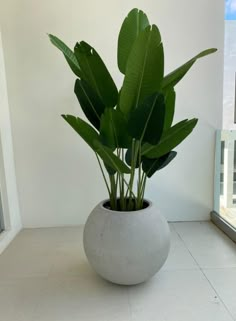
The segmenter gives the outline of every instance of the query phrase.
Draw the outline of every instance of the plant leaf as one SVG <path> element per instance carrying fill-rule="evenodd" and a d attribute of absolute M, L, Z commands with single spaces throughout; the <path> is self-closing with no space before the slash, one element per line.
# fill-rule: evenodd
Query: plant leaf
<path fill-rule="evenodd" d="M 127 61 L 133 45 L 135 40 L 136 40 L 139 35 L 149 24 L 148 18 L 144 12 L 135 8 L 129 12 L 129 13 L 122 24 L 118 39 L 118 51 L 117 55 L 119 71 L 125 74 Z"/>
<path fill-rule="evenodd" d="M 90 45 L 83 41 L 76 44 L 75 49 L 75 55 L 79 63 L 82 73 L 82 77 L 96 93 L 99 98 L 103 103 L 107 107 L 113 107 L 117 104 L 118 96 L 118 92 L 115 84 L 111 76 L 104 63 L 96 51 Z"/>
<path fill-rule="evenodd" d="M 149 158 L 158 158 L 168 153 L 169 152 L 178 145 L 191 133 L 193 129 L 196 125 L 198 120 L 197 119 L 194 119 L 190 120 L 183 120 L 167 130 L 163 135 L 158 145 L 151 145 L 147 143 L 145 143 L 142 147 L 142 155 L 143 155 Z"/>
<path fill-rule="evenodd" d="M 165 117 L 164 126 L 164 130 L 166 130 L 171 127 L 173 121 L 175 109 L 175 100 L 176 96 L 174 88 L 170 88 L 165 94 Z"/>
<path fill-rule="evenodd" d="M 107 166 L 116 171 L 120 173 L 130 173 L 130 169 L 126 166 L 124 162 L 114 154 L 113 153 L 111 149 L 105 146 L 101 143 L 99 141 L 99 136 L 98 134 L 91 126 L 81 119 L 72 115 L 62 115 L 62 116 L 70 125 L 83 139 L 94 151 L 94 152 L 98 154 Z"/>
<path fill-rule="evenodd" d="M 107 172 L 109 175 L 115 175 L 117 171 L 111 167 L 107 165 L 107 164 L 103 162 Z"/>
<path fill-rule="evenodd" d="M 105 146 L 100 142 L 97 140 L 93 142 L 97 152 L 104 162 L 105 164 L 109 166 L 115 170 L 120 173 L 130 173 L 130 170 L 124 162 L 114 154 L 113 153 L 111 149 Z"/>
<path fill-rule="evenodd" d="M 142 141 L 147 142 L 153 145 L 158 143 L 162 135 L 164 125 L 165 115 L 165 107 L 164 96 L 161 94 L 157 93 L 152 95 L 145 99 L 143 103 L 136 109 L 131 113 L 128 125 L 129 132 L 132 137 Z"/>
<path fill-rule="evenodd" d="M 101 118 L 100 135 L 102 143 L 107 146 L 114 150 L 116 148 L 128 148 L 131 144 L 131 138 L 128 133 L 128 130 L 127 125 L 128 127 L 127 121 L 119 110 L 112 109 L 110 108 L 106 108 Z"/>
<path fill-rule="evenodd" d="M 120 97 L 119 107 L 123 113 L 127 116 L 131 111 L 139 106 L 147 96 L 159 91 L 163 80 L 164 64 L 164 58 L 163 47 L 161 41 L 161 37 L 158 28 L 154 25 L 146 28 L 138 37 L 135 41 L 129 56 L 127 63 L 125 76 Z"/>
<path fill-rule="evenodd" d="M 166 76 L 164 77 L 163 82 L 163 86 L 162 84 L 163 89 L 167 88 L 168 87 L 174 87 L 185 75 L 196 61 L 198 59 L 213 53 L 217 51 L 217 49 L 213 48 L 211 48 L 203 51 L 178 68 L 170 73 Z"/>
<path fill-rule="evenodd" d="M 83 139 L 95 152 L 96 150 L 95 146 L 93 142 L 99 139 L 99 135 L 98 134 L 91 126 L 81 119 L 72 115 L 62 115 L 62 116 L 64 119 Z"/>
<path fill-rule="evenodd" d="M 74 91 L 77 97 L 81 107 L 88 120 L 92 123 L 95 128 L 99 130 L 100 126 L 100 120 L 101 116 L 104 111 L 105 107 L 104 105 L 99 98 L 92 88 L 83 80 L 77 79 L 75 83 Z"/>
<path fill-rule="evenodd" d="M 162 169 L 166 166 L 176 157 L 177 153 L 178 152 L 172 151 L 158 158 L 154 159 L 150 159 L 144 156 L 142 158 L 142 168 L 143 170 L 149 178 L 157 171 Z"/>
<path fill-rule="evenodd" d="M 125 156 L 125 160 L 128 165 L 131 166 L 132 150 L 132 148 L 128 148 L 130 149 L 127 149 Z M 140 167 L 139 166 L 139 157 L 137 157 L 137 159 L 135 167 L 136 168 Z"/>
<path fill-rule="evenodd" d="M 48 34 L 49 38 L 52 44 L 56 47 L 63 53 L 65 58 L 71 69 L 78 77 L 81 77 L 81 72 L 79 64 L 75 56 L 73 51 L 63 42 L 58 38 L 55 36 L 51 34 Z"/>

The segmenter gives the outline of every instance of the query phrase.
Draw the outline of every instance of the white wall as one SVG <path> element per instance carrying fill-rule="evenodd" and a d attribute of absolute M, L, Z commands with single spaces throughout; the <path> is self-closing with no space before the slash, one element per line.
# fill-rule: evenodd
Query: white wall
<path fill-rule="evenodd" d="M 95 47 L 102 56 L 119 86 L 122 81 L 116 66 L 116 46 L 119 29 L 124 17 L 132 7 L 141 8 L 147 13 L 151 21 L 159 26 L 163 37 L 166 55 L 166 71 L 171 70 L 203 49 L 210 47 L 220 48 L 218 53 L 199 62 L 177 88 L 177 120 L 189 117 L 200 117 L 199 125 L 190 138 L 178 148 L 179 154 L 175 162 L 157 175 L 149 182 L 148 195 L 170 220 L 200 220 L 209 218 L 209 213 L 213 206 L 213 174 L 215 129 L 221 126 L 222 96 L 224 9 L 224 0 L 178 0 L 139 0 L 133 1 L 121 0 L 117 1 L 105 0 L 96 1 L 66 0 L 10 0 L 1 2 L 1 20 L 6 58 L 6 65 L 16 163 L 16 170 L 23 224 L 28 227 L 70 225 L 83 223 L 94 205 L 101 199 L 107 196 L 94 155 L 60 117 L 60 113 L 72 113 L 81 115 L 80 109 L 73 92 L 74 77 L 67 66 L 62 56 L 48 41 L 46 33 L 51 33 L 59 36 L 72 46 L 78 40 L 85 40 Z"/>
<path fill-rule="evenodd" d="M 12 139 L 10 118 L 9 115 L 9 110 L 7 92 L 3 51 L 1 37 L 1 31 L 0 34 L 0 181 L 1 199 L 3 211 L 4 228 L 4 232 L 0 233 L 0 254 L 3 250 L 15 236 L 19 231 L 22 227 L 20 214 L 18 200 L 18 196 L 16 182 L 14 159 Z"/>

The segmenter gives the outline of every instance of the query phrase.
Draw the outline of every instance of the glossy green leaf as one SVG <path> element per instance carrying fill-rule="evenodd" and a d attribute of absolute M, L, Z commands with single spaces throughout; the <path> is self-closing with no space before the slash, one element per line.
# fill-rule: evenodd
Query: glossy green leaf
<path fill-rule="evenodd" d="M 128 165 L 131 166 L 132 156 L 132 148 L 128 148 L 130 149 L 127 149 L 125 156 L 125 160 Z M 137 157 L 137 159 L 136 163 L 135 168 L 138 168 L 139 166 L 139 157 Z"/>
<path fill-rule="evenodd" d="M 155 25 L 147 27 L 143 32 L 142 31 L 134 43 L 127 62 L 126 72 L 121 92 L 119 106 L 121 110 L 126 116 L 129 115 L 130 111 L 138 107 L 143 101 L 147 97 L 156 92 L 158 92 L 161 87 L 164 69 L 164 56 L 160 33 L 157 27 Z"/>
<path fill-rule="evenodd" d="M 104 111 L 105 107 L 101 100 L 99 98 L 94 90 L 83 80 L 77 79 L 75 83 L 74 91 L 77 97 L 81 107 L 88 120 L 92 123 L 95 128 L 99 130 L 100 126 L 100 122 L 101 116 Z"/>
<path fill-rule="evenodd" d="M 120 173 L 130 173 L 130 168 L 119 158 L 115 155 L 109 147 L 105 146 L 100 142 L 99 141 L 95 141 L 94 144 L 97 152 L 104 162 L 105 163 L 109 166 L 115 170 Z"/>
<path fill-rule="evenodd" d="M 157 171 L 162 169 L 166 166 L 176 157 L 177 153 L 178 152 L 172 151 L 158 158 L 154 159 L 150 159 L 144 156 L 143 158 L 142 156 L 142 168 L 143 170 L 149 178 Z"/>
<path fill-rule="evenodd" d="M 149 24 L 148 18 L 144 12 L 135 8 L 134 9 L 130 11 L 128 15 L 125 19 L 121 27 L 121 28 L 118 39 L 118 54 L 117 52 L 118 64 L 119 70 L 125 75 L 127 61 L 133 45 L 135 40 L 136 40 L 139 35 Z"/>
<path fill-rule="evenodd" d="M 164 77 L 162 87 L 165 88 L 170 87 L 174 87 L 185 75 L 196 61 L 198 59 L 213 53 L 217 51 L 217 49 L 213 48 L 211 48 L 203 51 L 178 68 Z"/>
<path fill-rule="evenodd" d="M 134 138 L 143 142 L 147 142 L 153 145 L 158 143 L 162 135 L 164 125 L 165 115 L 165 107 L 164 96 L 161 94 L 156 93 L 156 94 L 150 96 L 144 100 L 144 102 L 133 111 L 131 113 L 130 118 L 128 122 L 128 128 L 130 135 Z"/>
<path fill-rule="evenodd" d="M 101 118 L 100 135 L 102 143 L 107 146 L 114 150 L 116 148 L 128 148 L 131 144 L 131 138 L 128 133 L 128 130 L 127 125 L 128 127 L 127 121 L 119 110 L 112 109 L 110 108 L 106 108 Z"/>
<path fill-rule="evenodd" d="M 195 126 L 196 126 L 198 120 L 197 119 L 194 119 L 190 120 L 185 120 L 178 123 L 172 127 L 167 130 L 163 135 L 158 145 L 152 145 L 147 143 L 143 145 L 142 150 L 142 155 L 143 155 L 149 158 L 158 158 L 166 154 L 181 143 L 192 131 Z"/>
<path fill-rule="evenodd" d="M 109 176 L 110 175 L 114 175 L 118 172 L 116 170 L 109 166 L 105 163 L 104 164 L 105 168 Z"/>
<path fill-rule="evenodd" d="M 95 151 L 94 141 L 98 140 L 99 139 L 99 135 L 98 134 L 91 126 L 81 119 L 72 115 L 62 115 L 62 116 L 67 123 L 75 130 L 90 147 Z"/>
<path fill-rule="evenodd" d="M 79 63 L 82 73 L 82 77 L 96 93 L 99 98 L 103 103 L 107 107 L 113 107 L 117 104 L 118 96 L 118 92 L 115 84 L 111 76 L 104 63 L 96 51 L 90 45 L 83 41 L 76 44 L 74 51 L 75 51 L 75 55 Z"/>
<path fill-rule="evenodd" d="M 83 139 L 94 151 L 95 152 L 99 155 L 106 165 L 110 167 L 116 171 L 122 173 L 130 173 L 130 170 L 123 161 L 114 154 L 113 153 L 111 149 L 105 146 L 100 142 L 99 141 L 99 136 L 97 132 L 88 124 L 84 121 L 78 117 L 77 117 L 70 115 L 62 115 L 62 116 L 66 121 Z"/>
<path fill-rule="evenodd" d="M 63 53 L 65 58 L 71 69 L 78 77 L 81 77 L 81 72 L 79 64 L 75 56 L 73 51 L 63 42 L 60 39 L 53 35 L 49 34 L 49 37 L 52 44 L 56 47 Z"/>
<path fill-rule="evenodd" d="M 170 88 L 165 94 L 165 117 L 164 126 L 164 130 L 166 130 L 171 127 L 173 121 L 175 109 L 175 100 L 176 96 L 174 88 Z"/>

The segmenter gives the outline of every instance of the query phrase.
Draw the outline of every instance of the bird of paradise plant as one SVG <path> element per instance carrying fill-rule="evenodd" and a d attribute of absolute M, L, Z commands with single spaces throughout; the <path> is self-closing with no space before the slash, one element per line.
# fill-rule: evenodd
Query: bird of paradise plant
<path fill-rule="evenodd" d="M 124 20 L 118 38 L 118 50 L 117 57 L 119 70 L 124 76 L 122 87 L 118 90 L 108 70 L 96 50 L 85 41 L 77 42 L 73 51 L 63 42 L 55 36 L 49 35 L 51 41 L 63 54 L 72 71 L 76 77 L 74 91 L 85 115 L 90 124 L 77 116 L 69 115 L 62 115 L 65 121 L 76 131 L 95 153 L 109 196 L 109 209 L 123 211 L 139 210 L 145 207 L 144 197 L 147 179 L 166 166 L 176 157 L 177 153 L 173 149 L 177 146 L 190 134 L 197 123 L 197 118 L 183 120 L 173 125 L 176 98 L 175 87 L 198 59 L 215 52 L 214 48 L 205 50 L 200 53 L 167 75 L 164 75 L 164 54 L 163 45 L 158 27 L 154 24 L 150 25 L 147 15 L 141 10 L 133 9 Z"/>

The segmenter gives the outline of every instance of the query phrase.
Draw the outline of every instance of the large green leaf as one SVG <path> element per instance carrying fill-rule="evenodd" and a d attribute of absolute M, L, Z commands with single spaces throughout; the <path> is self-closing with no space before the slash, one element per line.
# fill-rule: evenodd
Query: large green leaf
<path fill-rule="evenodd" d="M 83 139 L 94 151 L 94 152 L 98 154 L 107 166 L 111 167 L 114 170 L 120 173 L 130 173 L 130 170 L 123 161 L 114 154 L 113 153 L 111 149 L 105 146 L 100 142 L 99 141 L 99 136 L 97 132 L 88 124 L 84 121 L 78 117 L 77 117 L 70 115 L 62 115 L 62 116 L 66 121 Z"/>
<path fill-rule="evenodd" d="M 114 150 L 116 148 L 128 148 L 131 144 L 131 138 L 128 133 L 128 130 L 127 125 L 128 127 L 127 121 L 119 110 L 112 109 L 110 108 L 106 108 L 101 118 L 100 134 L 102 143 L 107 146 Z"/>
<path fill-rule="evenodd" d="M 93 142 L 99 139 L 99 135 L 98 134 L 91 126 L 81 119 L 72 115 L 62 115 L 62 116 L 65 120 L 83 139 L 95 152 L 96 150 L 95 146 Z"/>
<path fill-rule="evenodd" d="M 130 168 L 118 157 L 113 153 L 111 149 L 106 146 L 104 146 L 101 142 L 97 141 L 94 141 L 94 144 L 97 152 L 104 162 L 105 164 L 109 166 L 115 170 L 120 173 L 130 173 Z"/>
<path fill-rule="evenodd" d="M 175 88 L 170 88 L 165 94 L 165 117 L 164 126 L 164 130 L 166 130 L 171 127 L 173 121 L 175 109 L 175 101 L 176 95 L 174 89 Z"/>
<path fill-rule="evenodd" d="M 81 77 L 81 72 L 79 64 L 75 56 L 73 51 L 62 41 L 60 39 L 53 35 L 49 34 L 49 36 L 51 43 L 59 49 L 64 55 L 64 56 L 68 63 L 72 71 L 79 77 Z"/>
<path fill-rule="evenodd" d="M 128 165 L 131 166 L 132 158 L 132 148 L 130 147 L 131 148 L 127 149 L 125 156 L 125 160 Z M 135 168 L 138 168 L 139 166 L 139 156 L 138 156 L 136 161 Z"/>
<path fill-rule="evenodd" d="M 163 135 L 158 145 L 153 145 L 146 143 L 145 143 L 142 148 L 142 155 L 143 155 L 149 158 L 158 158 L 168 153 L 169 152 L 178 145 L 191 133 L 193 129 L 196 125 L 198 120 L 197 119 L 194 119 L 190 120 L 185 120 L 178 123 L 172 127 L 167 130 Z"/>
<path fill-rule="evenodd" d="M 166 76 L 164 78 L 162 87 L 165 88 L 170 87 L 174 87 L 185 75 L 196 61 L 198 59 L 213 53 L 217 51 L 217 49 L 213 48 L 211 48 L 203 51 L 178 68 L 170 73 Z"/>
<path fill-rule="evenodd" d="M 164 69 L 164 56 L 160 33 L 157 27 L 154 25 L 148 27 L 143 31 L 140 34 L 134 43 L 127 62 L 126 72 L 119 101 L 119 107 L 124 114 L 129 115 L 130 111 L 138 107 L 145 98 L 158 91 L 161 87 Z"/>
<path fill-rule="evenodd" d="M 92 88 L 106 107 L 113 107 L 117 104 L 118 96 L 118 92 L 115 84 L 111 76 L 104 63 L 96 51 L 90 45 L 83 41 L 76 44 L 75 49 L 75 55 L 79 63 L 82 73 L 82 77 Z"/>
<path fill-rule="evenodd" d="M 164 125 L 165 115 L 165 107 L 164 96 L 161 94 L 157 93 L 150 96 L 144 100 L 144 102 L 133 111 L 131 113 L 130 118 L 128 122 L 128 127 L 130 135 L 134 138 L 143 142 L 147 142 L 153 145 L 158 143 L 162 135 Z"/>
<path fill-rule="evenodd" d="M 101 116 L 104 111 L 105 107 L 104 105 L 93 89 L 83 80 L 77 79 L 75 83 L 74 91 L 79 101 L 81 107 L 88 120 L 95 126 L 95 128 L 99 130 L 100 126 L 100 122 Z"/>
<path fill-rule="evenodd" d="M 104 165 L 107 171 L 108 175 L 110 175 L 111 176 L 116 174 L 118 172 L 116 170 L 109 166 L 105 163 L 104 164 Z"/>
<path fill-rule="evenodd" d="M 178 152 L 172 151 L 158 158 L 154 159 L 150 159 L 144 156 L 142 158 L 142 168 L 143 170 L 149 178 L 157 171 L 162 169 L 165 167 L 176 157 L 177 153 Z"/>
<path fill-rule="evenodd" d="M 118 50 L 117 54 L 118 64 L 119 70 L 125 75 L 127 61 L 133 45 L 135 40 L 136 40 L 139 35 L 149 24 L 148 18 L 144 12 L 135 8 L 129 12 L 129 13 L 122 24 L 118 39 Z"/>

